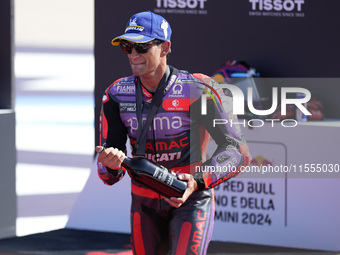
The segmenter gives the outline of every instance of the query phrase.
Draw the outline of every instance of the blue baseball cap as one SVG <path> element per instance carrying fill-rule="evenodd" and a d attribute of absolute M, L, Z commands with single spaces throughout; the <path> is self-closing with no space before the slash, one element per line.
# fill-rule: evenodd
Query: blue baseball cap
<path fill-rule="evenodd" d="M 111 45 L 118 46 L 121 40 L 125 40 L 137 43 L 145 43 L 156 39 L 164 41 L 170 41 L 172 31 L 168 22 L 161 16 L 149 11 L 138 13 L 132 16 L 127 25 L 125 30 L 125 34 L 114 38 Z"/>

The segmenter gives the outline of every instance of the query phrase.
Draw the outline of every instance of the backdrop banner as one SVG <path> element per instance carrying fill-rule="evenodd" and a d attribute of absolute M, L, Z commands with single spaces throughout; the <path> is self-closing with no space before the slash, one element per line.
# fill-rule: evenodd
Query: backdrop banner
<path fill-rule="evenodd" d="M 225 1 L 203 0 L 162 0 L 146 1 L 128 0 L 121 2 L 115 2 L 108 0 L 95 1 L 95 76 L 96 132 L 97 134 L 101 100 L 105 89 L 117 79 L 131 74 L 127 57 L 119 48 L 111 46 L 111 39 L 123 33 L 130 17 L 137 12 L 149 10 L 162 15 L 170 24 L 172 28 L 172 52 L 169 59 L 169 64 L 179 69 L 185 69 L 191 72 L 200 72 L 211 76 L 225 61 L 240 60 L 246 61 L 258 71 L 262 77 L 286 78 L 297 77 L 310 78 L 323 77 L 340 77 L 340 72 L 337 58 L 340 54 L 340 34 L 334 31 L 338 31 L 340 1 L 330 0 L 325 1 L 311 0 L 283 0 L 277 1 L 249 0 L 243 1 L 233 0 Z M 328 112 L 329 118 L 340 118 L 340 112 L 335 110 Z M 336 98 L 336 95 L 329 94 L 329 99 Z"/>

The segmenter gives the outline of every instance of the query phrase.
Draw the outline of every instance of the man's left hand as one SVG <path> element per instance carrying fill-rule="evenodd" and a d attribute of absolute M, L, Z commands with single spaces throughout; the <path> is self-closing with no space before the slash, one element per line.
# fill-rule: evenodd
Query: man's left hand
<path fill-rule="evenodd" d="M 185 202 L 192 193 L 198 189 L 197 183 L 194 179 L 192 175 L 188 174 L 179 174 L 178 177 L 181 180 L 186 180 L 187 182 L 187 188 L 184 193 L 182 197 L 179 198 L 175 197 L 171 197 L 170 199 L 165 197 L 164 199 L 172 206 L 178 208 Z"/>
<path fill-rule="evenodd" d="M 244 156 L 244 166 L 248 166 L 251 162 L 252 158 L 251 154 L 250 154 L 248 145 L 245 141 L 244 143 L 240 144 L 240 146 L 239 146 L 241 154 Z"/>

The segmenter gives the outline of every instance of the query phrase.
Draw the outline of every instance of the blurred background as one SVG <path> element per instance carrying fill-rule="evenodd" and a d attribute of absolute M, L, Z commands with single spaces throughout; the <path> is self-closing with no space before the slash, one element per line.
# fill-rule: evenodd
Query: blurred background
<path fill-rule="evenodd" d="M 17 235 L 21 236 L 29 234 L 63 228 L 67 222 L 69 213 L 88 178 L 94 151 L 94 101 L 93 97 L 94 83 L 94 58 L 93 54 L 94 36 L 94 0 L 14 0 L 15 57 L 14 61 L 15 79 L 16 144 L 17 150 L 16 184 L 17 202 Z"/>

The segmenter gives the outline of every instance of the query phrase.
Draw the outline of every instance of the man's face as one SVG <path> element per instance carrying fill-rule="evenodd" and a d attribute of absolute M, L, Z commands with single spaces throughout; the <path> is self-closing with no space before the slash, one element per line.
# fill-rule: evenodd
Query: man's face
<path fill-rule="evenodd" d="M 161 60 L 161 45 L 158 45 L 154 43 L 148 46 L 148 50 L 147 53 L 137 53 L 136 49 L 134 47 L 132 50 L 131 54 L 128 54 L 129 61 L 132 71 L 134 75 L 142 77 L 145 76 L 150 75 L 156 71 L 160 64 Z"/>

